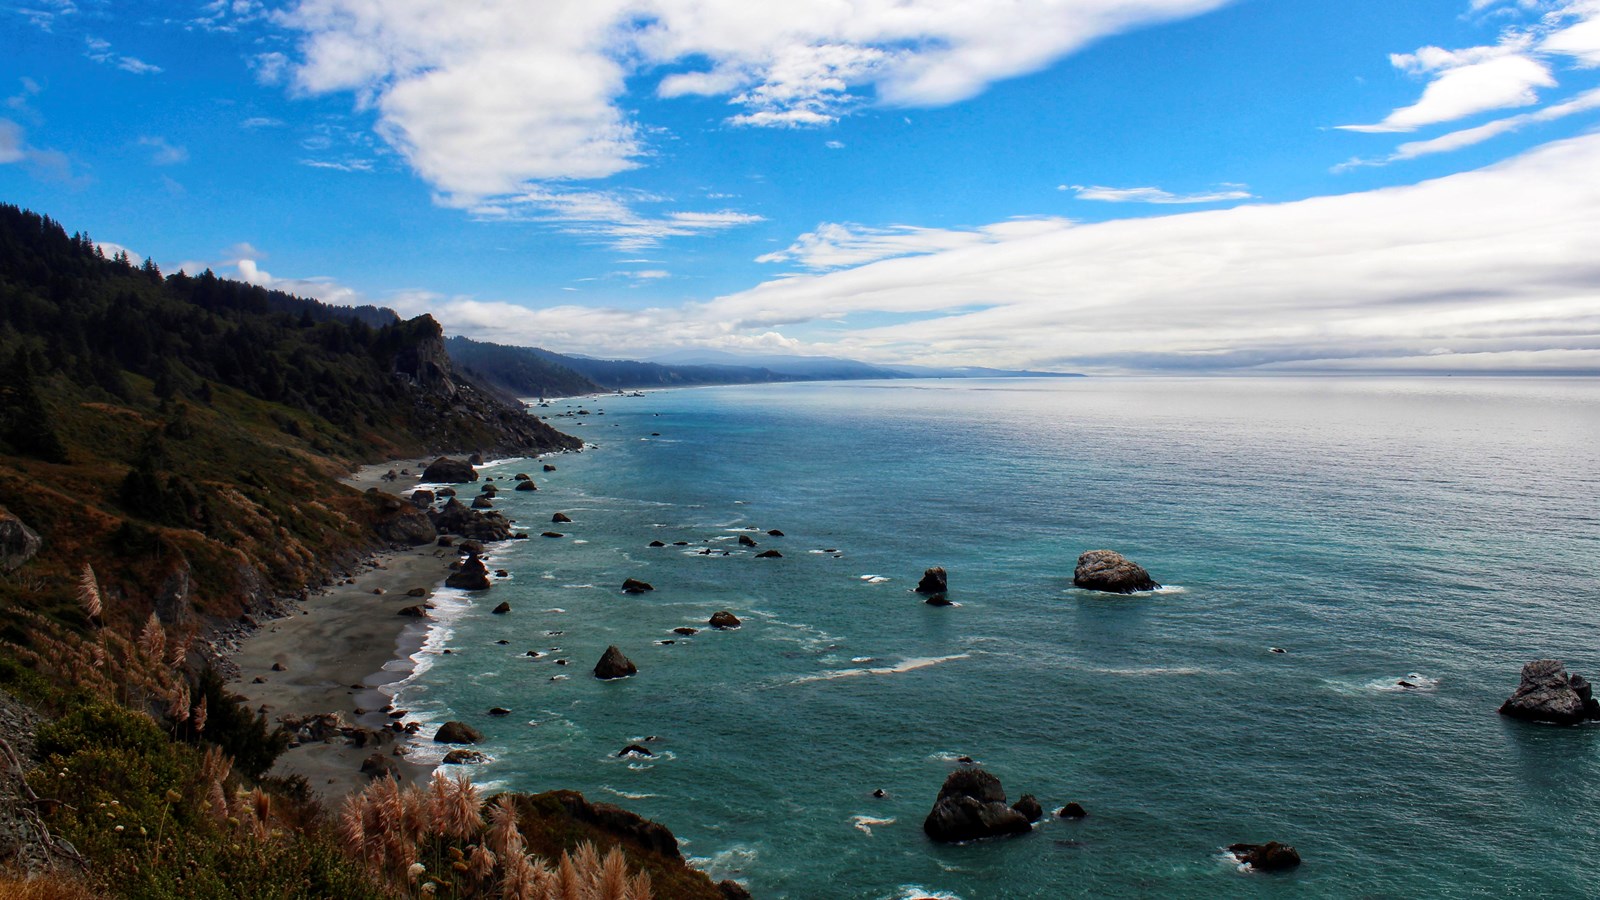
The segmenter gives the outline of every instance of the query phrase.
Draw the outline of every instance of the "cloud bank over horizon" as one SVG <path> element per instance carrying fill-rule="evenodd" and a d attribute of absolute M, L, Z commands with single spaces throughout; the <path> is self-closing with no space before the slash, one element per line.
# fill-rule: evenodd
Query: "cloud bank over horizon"
<path fill-rule="evenodd" d="M 783 277 L 703 303 L 638 311 L 575 306 L 530 309 L 518 304 L 414 293 L 394 300 L 408 314 L 432 311 L 452 332 L 491 341 L 597 353 L 644 354 L 674 345 L 757 350 L 803 333 L 807 351 L 885 363 L 998 366 L 1099 372 L 1331 370 L 1418 371 L 1600 371 L 1600 256 L 1593 252 L 1600 217 L 1600 134 L 1556 142 L 1501 164 L 1410 186 L 1284 203 L 1079 225 L 1064 220 L 1006 223 L 962 233 L 892 229 L 865 237 L 845 226 L 819 228 L 785 252 L 797 261 L 858 263 L 820 274 Z"/>

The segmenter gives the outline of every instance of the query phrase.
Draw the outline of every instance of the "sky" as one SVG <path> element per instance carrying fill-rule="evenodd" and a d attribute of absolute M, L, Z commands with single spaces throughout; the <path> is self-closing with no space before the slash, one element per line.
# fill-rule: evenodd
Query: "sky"
<path fill-rule="evenodd" d="M 873 362 L 1113 373 L 1432 372 L 1600 374 L 1600 0 L 786 0 L 782 5 L 729 0 L 0 0 L 0 197 L 165 269 L 204 270 L 337 303 L 379 303 L 407 316 L 431 313 L 452 335 L 594 355 L 641 358 L 680 349 L 843 356 Z"/>

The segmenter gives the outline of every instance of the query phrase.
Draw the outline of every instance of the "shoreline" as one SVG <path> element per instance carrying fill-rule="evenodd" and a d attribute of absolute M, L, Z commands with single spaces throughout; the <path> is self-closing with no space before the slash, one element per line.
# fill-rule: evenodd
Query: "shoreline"
<path fill-rule="evenodd" d="M 270 724 L 278 725 L 283 717 L 313 717 L 336 712 L 346 725 L 378 731 L 393 721 L 385 712 L 395 688 L 414 673 L 414 656 L 425 644 L 429 620 L 398 616 L 401 607 L 428 603 L 442 586 L 458 553 L 453 549 L 430 544 L 412 548 L 383 550 L 366 557 L 355 572 L 329 586 L 309 592 L 306 599 L 286 601 L 291 614 L 266 621 L 227 655 L 236 668 L 236 679 L 227 687 L 247 699 L 251 709 L 264 709 Z M 401 754 L 413 735 L 388 733 L 388 739 L 357 748 L 337 732 L 327 741 L 308 740 L 283 752 L 269 774 L 277 776 L 304 775 L 312 791 L 328 802 L 364 787 L 370 779 L 360 771 L 363 761 L 377 752 L 394 761 L 402 782 L 422 782 L 431 774 L 434 766 L 413 761 Z M 360 491 L 375 488 L 398 494 L 420 482 L 420 472 L 429 460 L 404 459 L 362 466 L 340 482 Z M 389 470 L 411 470 L 398 481 L 382 480 Z"/>

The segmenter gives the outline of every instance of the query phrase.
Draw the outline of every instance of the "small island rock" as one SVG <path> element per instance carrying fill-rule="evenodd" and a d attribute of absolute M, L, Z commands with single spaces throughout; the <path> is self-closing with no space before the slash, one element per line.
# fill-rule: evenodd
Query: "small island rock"
<path fill-rule="evenodd" d="M 761 559 L 766 558 L 782 558 L 782 554 L 775 550 L 767 550 L 757 554 L 755 558 Z"/>
<path fill-rule="evenodd" d="M 622 588 L 623 593 L 635 594 L 649 592 L 654 590 L 653 586 L 646 582 L 631 577 L 624 580 Z"/>
<path fill-rule="evenodd" d="M 1151 578 L 1147 571 L 1115 551 L 1107 550 L 1093 550 L 1084 553 L 1079 557 L 1074 574 L 1074 585 L 1081 588 L 1103 592 L 1125 594 L 1156 589 L 1161 586 Z"/>
<path fill-rule="evenodd" d="M 536 484 L 531 480 L 516 483 L 515 491 L 536 491 L 537 489 Z"/>
<path fill-rule="evenodd" d="M 948 843 L 961 842 L 996 836 L 1030 833 L 1032 825 L 1025 815 L 1006 805 L 1006 796 L 998 777 L 980 769 L 963 769 L 950 773 L 923 825 L 924 831 L 932 840 Z"/>
<path fill-rule="evenodd" d="M 1057 817 L 1065 819 L 1081 819 L 1086 817 L 1087 813 L 1084 807 L 1076 801 L 1068 803 L 1057 811 Z"/>
<path fill-rule="evenodd" d="M 1581 676 L 1567 674 L 1563 661 L 1547 659 L 1530 662 L 1522 668 L 1520 685 L 1498 710 L 1502 715 L 1526 721 L 1571 726 L 1592 719 L 1600 719 L 1600 704 L 1593 696 L 1592 686 Z"/>
<path fill-rule="evenodd" d="M 1029 822 L 1036 822 L 1044 817 L 1044 811 L 1039 801 L 1031 794 L 1024 794 L 1016 803 L 1012 804 L 1012 809 L 1026 817 Z"/>
<path fill-rule="evenodd" d="M 947 573 L 943 567 L 933 567 L 927 569 L 916 587 L 915 592 L 922 594 L 944 594 L 948 592 Z"/>
<path fill-rule="evenodd" d="M 511 610 L 511 606 L 508 601 L 503 601 L 492 610 L 492 614 L 508 614 Z"/>
<path fill-rule="evenodd" d="M 741 620 L 729 611 L 724 610 L 714 613 L 709 620 L 709 625 L 714 628 L 721 629 L 739 628 L 742 624 Z"/>
<path fill-rule="evenodd" d="M 609 646 L 595 667 L 594 672 L 595 677 L 602 680 L 608 680 L 628 677 L 637 674 L 637 667 L 615 645 Z"/>
<path fill-rule="evenodd" d="M 1287 870 L 1298 866 L 1302 863 L 1299 854 L 1293 847 L 1276 842 L 1270 842 L 1263 844 L 1234 844 L 1227 848 L 1240 862 L 1258 871 L 1266 872 Z"/>
<path fill-rule="evenodd" d="M 554 523 L 571 523 L 573 520 L 567 515 L 561 512 L 557 512 L 552 515 L 551 522 Z"/>

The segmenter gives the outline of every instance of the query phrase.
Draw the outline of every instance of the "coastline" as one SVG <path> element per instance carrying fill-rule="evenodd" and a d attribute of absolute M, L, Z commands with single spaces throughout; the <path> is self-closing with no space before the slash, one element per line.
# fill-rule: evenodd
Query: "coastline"
<path fill-rule="evenodd" d="M 230 654 L 239 679 L 228 686 L 277 725 L 284 716 L 303 717 L 337 713 L 346 725 L 378 731 L 393 721 L 381 710 L 390 703 L 390 688 L 410 676 L 414 665 L 412 658 L 426 639 L 427 621 L 399 616 L 399 608 L 429 602 L 448 574 L 457 552 L 432 545 L 378 552 L 363 560 L 356 572 L 328 587 L 310 592 L 305 600 L 289 602 L 295 613 L 265 622 Z M 336 733 L 330 741 L 306 741 L 285 751 L 271 771 L 276 776 L 304 775 L 312 791 L 329 801 L 361 788 L 370 780 L 360 771 L 363 760 L 378 752 L 395 762 L 402 782 L 425 780 L 433 766 L 414 762 L 394 751 L 405 747 L 410 735 L 395 735 L 391 740 L 358 748 Z M 383 474 L 404 468 L 418 474 L 426 463 L 408 459 L 363 466 L 340 482 L 363 491 L 375 487 L 395 493 L 416 483 L 420 475 L 402 476 L 399 482 L 384 482 Z M 421 597 L 407 595 L 417 588 L 427 592 Z"/>

